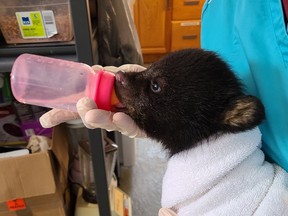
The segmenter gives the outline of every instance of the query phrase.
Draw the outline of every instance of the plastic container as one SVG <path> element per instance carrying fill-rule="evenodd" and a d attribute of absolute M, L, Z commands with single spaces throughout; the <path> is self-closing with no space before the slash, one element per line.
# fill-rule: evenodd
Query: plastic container
<path fill-rule="evenodd" d="M 11 77 L 11 86 L 13 95 L 19 102 L 46 107 L 64 109 L 72 111 L 76 111 L 76 104 L 79 99 L 83 97 L 88 97 L 94 100 L 99 109 L 110 110 L 119 102 L 115 94 L 114 87 L 115 76 L 113 73 L 102 70 L 96 72 L 89 66 L 85 64 L 76 62 L 29 54 L 21 54 L 15 61 L 10 75 Z"/>
<path fill-rule="evenodd" d="M 70 10 L 70 5 L 68 0 L 8 0 L 0 0 L 0 28 L 7 44 L 29 43 L 71 41 L 73 38 L 73 31 Z"/>

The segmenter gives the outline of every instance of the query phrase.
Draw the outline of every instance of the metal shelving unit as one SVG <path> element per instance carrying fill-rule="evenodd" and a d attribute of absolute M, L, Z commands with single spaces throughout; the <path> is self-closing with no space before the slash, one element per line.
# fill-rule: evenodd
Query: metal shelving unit
<path fill-rule="evenodd" d="M 14 45 L 6 45 L 0 41 L 0 72 L 10 72 L 13 64 L 17 56 L 23 53 L 30 53 L 49 56 L 56 58 L 78 61 L 91 65 L 97 64 L 97 51 L 95 50 L 96 42 L 93 36 L 90 12 L 90 6 L 91 0 L 85 0 L 81 1 L 77 0 L 70 0 L 70 4 L 74 31 L 74 41 L 63 43 L 48 43 L 36 44 Z M 111 215 L 107 181 L 106 176 L 102 130 L 98 129 L 89 130 L 89 137 L 91 145 L 92 159 L 94 170 L 99 210 L 100 216 L 109 216 Z"/>

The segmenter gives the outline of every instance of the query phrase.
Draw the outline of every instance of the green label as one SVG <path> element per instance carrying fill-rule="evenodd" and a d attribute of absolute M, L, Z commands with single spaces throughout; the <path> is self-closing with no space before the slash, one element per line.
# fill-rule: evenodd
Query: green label
<path fill-rule="evenodd" d="M 40 11 L 33 11 L 31 12 L 16 12 L 16 14 L 18 22 L 21 32 L 23 38 L 46 38 L 47 36 L 46 37 L 45 27 L 43 23 L 42 16 Z"/>

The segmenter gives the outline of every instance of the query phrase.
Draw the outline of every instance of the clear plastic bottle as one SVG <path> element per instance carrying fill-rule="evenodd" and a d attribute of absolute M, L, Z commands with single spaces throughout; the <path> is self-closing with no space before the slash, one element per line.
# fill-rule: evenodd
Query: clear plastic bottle
<path fill-rule="evenodd" d="M 76 111 L 76 104 L 79 99 L 85 96 L 93 99 L 96 103 L 99 109 L 112 110 L 114 105 L 119 102 L 115 94 L 114 85 L 115 77 L 113 73 L 102 70 L 96 72 L 89 66 L 85 64 L 76 62 L 41 56 L 29 54 L 22 54 L 14 62 L 11 73 L 11 86 L 14 97 L 20 102 L 35 105 L 53 108 L 65 109 L 67 110 Z"/>

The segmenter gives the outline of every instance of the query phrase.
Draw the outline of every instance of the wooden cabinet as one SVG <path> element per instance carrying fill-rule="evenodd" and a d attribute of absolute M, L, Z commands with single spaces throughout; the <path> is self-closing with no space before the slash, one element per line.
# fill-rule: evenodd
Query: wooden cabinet
<path fill-rule="evenodd" d="M 170 0 L 136 0 L 134 7 L 134 19 L 138 34 L 142 50 L 143 56 L 145 62 L 145 57 L 148 58 L 150 54 L 158 55 L 165 54 L 170 51 L 170 31 L 171 9 Z"/>
<path fill-rule="evenodd" d="M 144 62 L 150 62 L 155 60 L 171 51 L 187 48 L 195 47 L 200 47 L 200 37 L 201 15 L 202 7 L 205 1 L 206 0 L 136 0 L 134 10 L 134 18 L 139 37 L 144 59 Z"/>
<path fill-rule="evenodd" d="M 172 15 L 172 19 L 171 23 L 172 27 L 171 36 L 171 51 L 188 48 L 200 48 L 200 35 L 201 15 L 202 7 L 205 1 L 206 0 L 174 0 L 173 2 Z"/>

